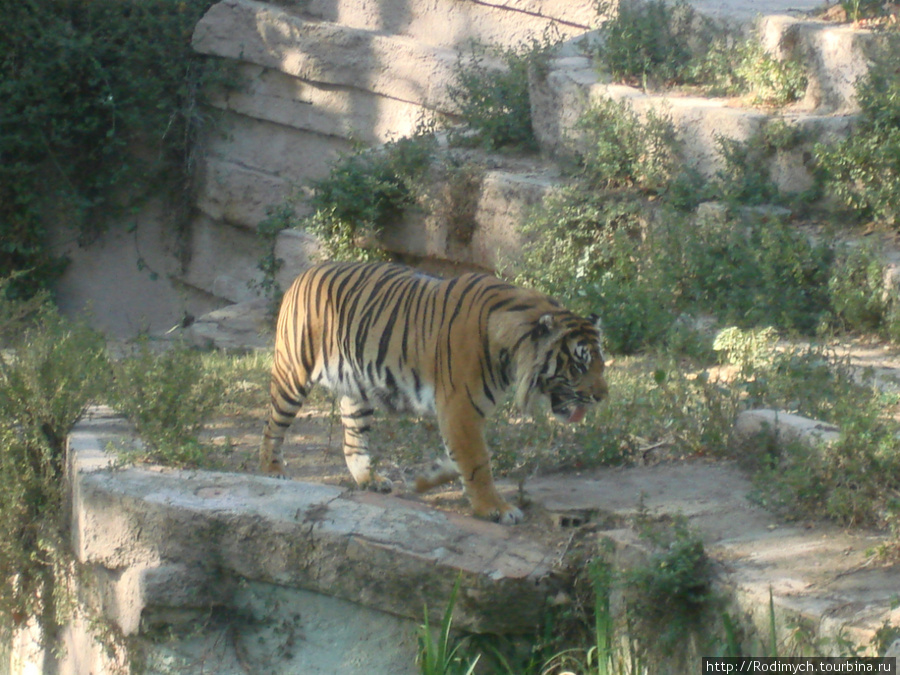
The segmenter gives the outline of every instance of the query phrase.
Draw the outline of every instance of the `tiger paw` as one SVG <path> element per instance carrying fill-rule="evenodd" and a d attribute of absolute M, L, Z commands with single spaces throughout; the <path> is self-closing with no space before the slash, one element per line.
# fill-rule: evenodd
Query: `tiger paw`
<path fill-rule="evenodd" d="M 497 522 L 503 525 L 512 525 L 521 522 L 524 518 L 524 514 L 520 509 L 505 502 L 500 502 L 498 505 L 484 509 L 475 509 L 475 515 L 484 518 Z"/>
<path fill-rule="evenodd" d="M 382 493 L 390 493 L 393 489 L 393 484 L 391 480 L 378 474 L 373 474 L 370 479 L 360 486 L 370 491 Z"/>
<path fill-rule="evenodd" d="M 262 473 L 268 476 L 276 478 L 285 478 L 286 476 L 283 463 L 277 460 L 273 460 L 268 462 L 261 462 L 260 469 Z"/>

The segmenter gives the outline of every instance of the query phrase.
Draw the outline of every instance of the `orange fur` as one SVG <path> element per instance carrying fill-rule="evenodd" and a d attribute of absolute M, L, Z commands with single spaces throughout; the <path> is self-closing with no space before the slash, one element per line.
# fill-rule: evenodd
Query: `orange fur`
<path fill-rule="evenodd" d="M 462 479 L 476 515 L 516 523 L 523 515 L 499 496 L 492 477 L 489 453 L 484 440 L 484 421 L 508 389 L 514 389 L 519 405 L 526 408 L 537 395 L 549 396 L 556 415 L 580 419 L 586 406 L 607 396 L 599 331 L 592 320 L 578 317 L 541 293 L 512 286 L 488 275 L 470 274 L 447 280 L 431 278 L 401 266 L 383 263 L 327 263 L 315 266 L 298 277 L 285 295 L 278 320 L 271 390 L 272 405 L 260 453 L 262 471 L 278 474 L 283 468 L 281 448 L 286 430 L 315 382 L 322 383 L 340 397 L 344 436 L 344 455 L 357 483 L 390 490 L 390 482 L 371 471 L 367 434 L 375 406 L 435 413 L 450 461 Z M 451 479 L 452 471 L 445 469 L 434 476 L 417 479 L 417 486 L 426 489 Z"/>

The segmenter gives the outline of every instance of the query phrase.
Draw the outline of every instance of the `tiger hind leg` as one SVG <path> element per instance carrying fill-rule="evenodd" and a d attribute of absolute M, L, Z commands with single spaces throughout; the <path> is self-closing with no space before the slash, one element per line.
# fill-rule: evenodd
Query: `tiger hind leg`
<path fill-rule="evenodd" d="M 459 478 L 460 474 L 455 462 L 448 457 L 434 461 L 427 471 L 417 476 L 415 480 L 415 486 L 416 492 L 422 493 L 439 486 L 453 481 Z"/>
<path fill-rule="evenodd" d="M 382 492 L 389 492 L 393 489 L 391 481 L 373 470 L 371 457 L 369 453 L 368 442 L 374 411 L 370 404 L 344 395 L 340 402 L 340 407 L 343 430 L 343 452 L 347 466 L 356 483 L 360 486 Z"/>
<path fill-rule="evenodd" d="M 270 385 L 270 413 L 263 432 L 263 438 L 259 453 L 260 469 L 263 473 L 280 476 L 284 474 L 283 444 L 287 430 L 306 400 L 308 392 L 305 386 L 294 377 L 285 377 L 276 359 Z"/>

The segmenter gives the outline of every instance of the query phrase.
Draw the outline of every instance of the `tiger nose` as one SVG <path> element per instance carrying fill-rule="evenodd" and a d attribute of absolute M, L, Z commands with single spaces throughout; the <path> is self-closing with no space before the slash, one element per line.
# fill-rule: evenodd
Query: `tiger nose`
<path fill-rule="evenodd" d="M 607 398 L 608 394 L 608 384 L 605 381 L 597 383 L 591 396 L 595 402 L 599 402 Z"/>

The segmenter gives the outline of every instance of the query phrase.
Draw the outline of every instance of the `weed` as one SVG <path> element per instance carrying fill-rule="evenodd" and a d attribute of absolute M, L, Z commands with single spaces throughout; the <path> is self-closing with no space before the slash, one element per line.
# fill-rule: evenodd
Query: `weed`
<path fill-rule="evenodd" d="M 643 2 L 631 2 L 618 4 L 614 17 L 602 25 L 601 32 L 603 39 L 598 56 L 603 64 L 615 78 L 643 85 L 651 77 L 659 84 L 669 84 L 682 80 L 684 72 L 693 58 L 689 42 L 696 14 L 687 2 L 681 1 L 670 4 L 662 0 L 648 0 Z M 608 14 L 608 4 L 602 2 L 597 4 L 599 13 Z"/>
<path fill-rule="evenodd" d="M 645 0 L 619 4 L 614 17 L 602 25 L 598 60 L 613 78 L 646 88 L 691 86 L 713 95 L 737 95 L 752 94 L 754 103 L 781 106 L 798 99 L 805 91 L 807 80 L 800 60 L 792 57 L 780 61 L 766 53 L 757 39 L 743 37 L 699 14 L 686 2 L 680 0 L 670 3 L 663 0 Z M 609 3 L 599 2 L 598 7 L 602 15 L 607 12 Z"/>
<path fill-rule="evenodd" d="M 505 148 L 527 151 L 537 151 L 537 143 L 532 126 L 528 79 L 530 68 L 542 67 L 559 39 L 546 32 L 542 39 L 507 48 L 475 42 L 470 44 L 468 51 L 460 54 L 455 69 L 455 84 L 448 89 L 449 96 L 458 109 L 463 122 L 462 127 L 451 131 L 450 141 L 458 145 L 479 146 L 489 150 Z"/>
<path fill-rule="evenodd" d="M 519 279 L 564 300 L 579 312 L 597 311 L 603 318 L 608 347 L 616 353 L 630 353 L 674 338 L 679 316 L 709 314 L 726 324 L 742 326 L 769 325 L 788 330 L 814 332 L 828 312 L 827 282 L 832 271 L 832 254 L 826 246 L 812 242 L 801 232 L 785 223 L 749 213 L 733 218 L 692 219 L 663 205 L 652 212 L 639 202 L 621 198 L 621 193 L 605 194 L 605 201 L 575 188 L 547 201 L 525 230 L 537 233 L 524 248 Z"/>
<path fill-rule="evenodd" d="M 857 85 L 857 98 L 861 111 L 856 125 L 848 139 L 831 144 L 818 144 L 813 151 L 827 191 L 855 222 L 872 220 L 895 228 L 900 222 L 900 74 L 896 69 L 894 56 L 900 36 L 893 36 L 887 41 L 883 52 L 873 55 L 874 64 Z"/>
<path fill-rule="evenodd" d="M 278 235 L 281 231 L 294 227 L 299 223 L 295 204 L 293 199 L 288 199 L 280 204 L 266 208 L 266 218 L 257 225 L 257 234 L 263 245 L 264 255 L 257 263 L 257 267 L 263 274 L 262 280 L 258 282 L 249 282 L 252 289 L 257 290 L 268 300 L 272 314 L 276 313 L 281 300 L 280 291 L 276 283 L 276 275 L 283 265 L 283 261 L 275 256 L 275 246 Z"/>
<path fill-rule="evenodd" d="M 873 245 L 862 245 L 856 246 L 845 246 L 838 249 L 835 270 L 828 283 L 832 322 L 842 329 L 880 333 L 891 339 L 900 338 L 900 317 L 898 313 L 898 300 L 896 293 L 886 289 L 884 263 Z"/>
<path fill-rule="evenodd" d="M 49 644 L 68 607 L 65 584 L 59 582 L 69 565 L 63 515 L 63 479 L 65 438 L 87 404 L 96 400 L 108 383 L 108 368 L 103 339 L 84 324 L 65 321 L 50 305 L 36 299 L 26 305 L 8 301 L 5 286 L 0 286 L 0 333 L 9 340 L 0 358 L 0 471 L 0 575 L 0 633 L 4 634 L 33 617 L 41 626 L 44 640 Z"/>
<path fill-rule="evenodd" d="M 463 576 L 459 575 L 450 594 L 436 639 L 429 622 L 429 615 L 427 605 L 424 612 L 424 622 L 419 631 L 419 642 L 420 648 L 418 661 L 422 675 L 472 675 L 475 671 L 479 657 L 467 663 L 463 661 L 460 652 L 460 644 L 454 641 L 451 633 L 453 613 Z"/>
<path fill-rule="evenodd" d="M 358 151 L 344 156 L 333 166 L 329 176 L 312 184 L 314 195 L 308 200 L 315 213 L 299 225 L 318 238 L 323 248 L 322 254 L 328 259 L 344 259 L 369 260 L 381 257 L 376 242 L 381 229 L 402 216 L 404 209 L 412 207 L 422 195 L 421 182 L 429 167 L 436 142 L 427 127 L 421 127 L 415 135 L 388 143 L 375 149 Z"/>
<path fill-rule="evenodd" d="M 579 153 L 581 162 L 579 177 L 592 188 L 633 187 L 648 193 L 661 193 L 667 184 L 677 178 L 681 165 L 680 146 L 670 119 L 651 111 L 643 121 L 628 105 L 607 99 L 595 103 L 587 109 L 577 123 Z"/>
<path fill-rule="evenodd" d="M 124 414 L 135 426 L 147 448 L 142 458 L 169 464 L 195 466 L 203 464 L 209 451 L 198 439 L 198 434 L 211 413 L 220 405 L 222 383 L 210 373 L 204 371 L 199 354 L 181 346 L 172 346 L 160 352 L 153 350 L 147 341 L 139 343 L 135 354 L 114 364 L 113 405 Z"/>

